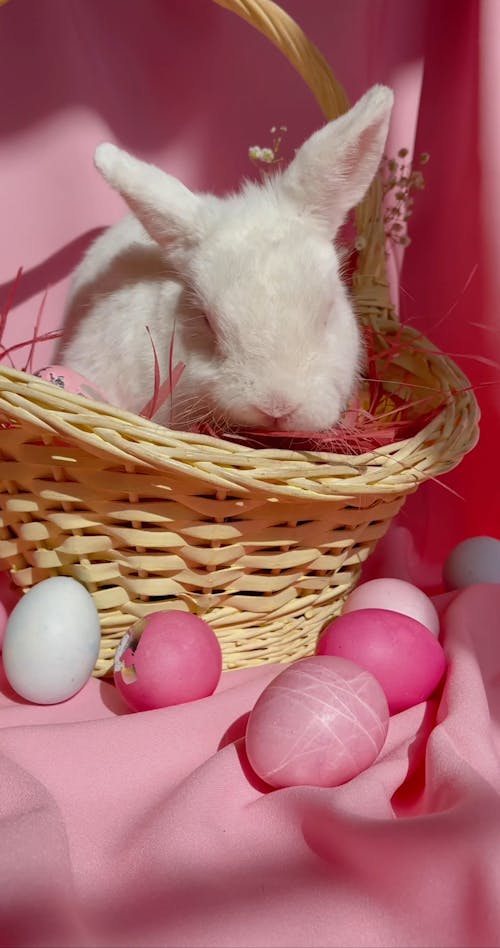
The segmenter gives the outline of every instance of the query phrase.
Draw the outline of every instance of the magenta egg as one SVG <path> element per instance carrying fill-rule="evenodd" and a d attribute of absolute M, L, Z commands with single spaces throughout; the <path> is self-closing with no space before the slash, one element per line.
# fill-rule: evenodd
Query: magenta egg
<path fill-rule="evenodd" d="M 395 578 L 378 578 L 361 584 L 355 588 L 344 603 L 342 614 L 346 614 L 361 609 L 385 609 L 409 616 L 428 628 L 434 635 L 438 636 L 440 627 L 439 618 L 437 611 L 431 599 L 421 589 L 406 581 Z"/>
<path fill-rule="evenodd" d="M 279 674 L 263 691 L 250 714 L 246 731 L 246 750 L 250 764 L 257 775 L 271 786 L 278 788 L 302 785 L 333 787 L 348 781 L 371 765 L 379 754 L 387 734 L 389 715 L 386 698 L 380 685 L 372 675 L 349 660 L 330 656 L 317 656 L 297 661 Z"/>
<path fill-rule="evenodd" d="M 129 706 L 136 711 L 150 710 L 197 700 L 211 695 L 219 682 L 222 670 L 222 655 L 220 645 L 214 632 L 204 620 L 187 612 L 173 610 L 153 613 L 135 623 L 122 640 L 115 656 L 114 669 L 114 680 L 117 688 Z"/>
<path fill-rule="evenodd" d="M 362 609 L 341 616 L 331 622 L 322 633 L 317 648 L 317 654 L 341 656 L 354 662 L 371 672 L 380 683 L 386 695 L 391 714 L 404 710 L 429 698 L 442 678 L 446 667 L 445 655 L 441 646 L 434 635 L 423 625 L 412 618 L 389 610 L 379 609 Z"/>

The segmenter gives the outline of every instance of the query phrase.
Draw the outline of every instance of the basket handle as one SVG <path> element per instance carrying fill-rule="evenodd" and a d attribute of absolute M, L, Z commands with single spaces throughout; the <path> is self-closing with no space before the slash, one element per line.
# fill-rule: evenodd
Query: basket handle
<path fill-rule="evenodd" d="M 266 36 L 286 57 L 312 91 L 326 119 L 331 121 L 349 109 L 349 101 L 343 87 L 336 79 L 327 61 L 294 20 L 274 0 L 213 0 L 220 6 L 235 13 Z M 357 270 L 353 276 L 352 286 L 358 313 L 362 320 L 367 321 L 378 329 L 387 329 L 397 326 L 398 321 L 391 302 L 387 275 L 381 182 L 378 174 L 365 197 L 356 209 L 356 225 L 358 233 L 364 237 L 365 246 L 359 253 Z"/>

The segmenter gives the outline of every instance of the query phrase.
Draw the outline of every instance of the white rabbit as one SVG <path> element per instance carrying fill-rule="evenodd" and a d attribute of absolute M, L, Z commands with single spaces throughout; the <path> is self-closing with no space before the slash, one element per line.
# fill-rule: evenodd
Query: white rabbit
<path fill-rule="evenodd" d="M 269 177 L 262 183 L 245 183 L 238 193 L 223 198 L 190 192 L 180 181 L 106 143 L 96 149 L 95 164 L 103 176 L 124 198 L 133 213 L 95 240 L 75 274 L 67 306 L 63 361 L 88 378 L 114 403 L 137 413 L 153 395 L 154 363 L 151 337 L 159 360 L 162 381 L 168 376 L 171 341 L 174 332 L 174 362 L 186 363 L 180 382 L 154 418 L 162 424 L 186 429 L 203 420 L 230 426 L 254 426 L 286 430 L 321 431 L 336 424 L 357 383 L 361 359 L 360 333 L 349 296 L 341 278 L 339 256 L 333 241 L 349 210 L 363 198 L 381 162 L 394 94 L 379 84 L 366 93 L 350 111 L 313 134 L 301 147 L 285 171 Z"/>

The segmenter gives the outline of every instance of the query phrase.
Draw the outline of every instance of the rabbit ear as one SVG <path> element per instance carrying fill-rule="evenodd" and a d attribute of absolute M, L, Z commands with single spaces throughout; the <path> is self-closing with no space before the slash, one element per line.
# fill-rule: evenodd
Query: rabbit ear
<path fill-rule="evenodd" d="M 378 168 L 384 149 L 393 101 L 393 93 L 389 88 L 377 84 L 365 94 L 352 109 L 311 136 L 296 153 L 295 157 L 282 176 L 280 185 L 296 204 L 321 217 L 328 224 L 332 238 L 350 210 L 363 198 Z"/>
<path fill-rule="evenodd" d="M 94 159 L 96 167 L 110 185 L 120 193 L 132 211 L 152 238 L 165 249 L 178 252 L 187 251 L 199 238 L 199 217 L 200 199 L 179 181 L 156 167 L 133 157 L 110 143 L 103 143 L 97 147 Z"/>

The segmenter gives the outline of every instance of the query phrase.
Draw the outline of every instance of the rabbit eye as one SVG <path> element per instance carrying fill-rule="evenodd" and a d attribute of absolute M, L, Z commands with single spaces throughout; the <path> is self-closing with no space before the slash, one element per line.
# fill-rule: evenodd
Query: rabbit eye
<path fill-rule="evenodd" d="M 203 315 L 203 319 L 205 323 L 213 334 L 215 334 L 215 330 L 214 328 L 212 319 L 210 315 L 206 312 L 204 312 Z"/>

